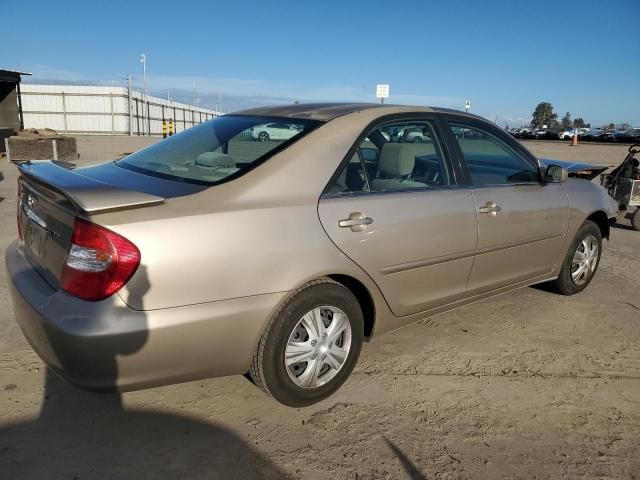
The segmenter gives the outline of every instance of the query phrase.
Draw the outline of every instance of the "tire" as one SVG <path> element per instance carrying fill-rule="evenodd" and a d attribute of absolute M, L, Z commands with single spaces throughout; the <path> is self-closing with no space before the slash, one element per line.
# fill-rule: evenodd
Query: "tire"
<path fill-rule="evenodd" d="M 637 207 L 634 213 L 631 218 L 631 224 L 634 230 L 639 231 L 640 231 L 640 207 Z"/>
<path fill-rule="evenodd" d="M 359 303 L 349 289 L 329 279 L 311 281 L 294 292 L 275 313 L 269 321 L 254 353 L 249 374 L 256 385 L 279 402 L 291 407 L 302 407 L 314 404 L 330 396 L 342 385 L 351 373 L 359 356 L 364 336 L 364 319 Z M 322 337 L 311 331 L 315 324 L 314 318 L 321 318 L 329 336 Z M 331 325 L 342 324 L 345 319 L 348 325 L 332 344 Z M 335 349 L 347 350 L 344 361 L 338 362 L 331 352 Z M 302 325 L 303 321 L 312 322 L 309 331 Z M 297 357 L 306 357 L 307 361 L 292 362 Z M 339 369 L 329 364 L 333 363 L 340 363 Z M 321 311 L 322 316 L 314 317 L 316 311 Z M 285 364 L 288 355 L 290 364 Z M 325 340 L 312 340 L 316 338 Z"/>
<path fill-rule="evenodd" d="M 587 220 L 579 229 L 568 251 L 560 273 L 558 277 L 555 281 L 555 285 L 558 291 L 564 295 L 572 295 L 580 292 L 586 288 L 594 277 L 598 267 L 602 251 L 602 237 L 600 229 L 593 221 Z M 593 251 L 589 246 L 597 246 L 597 251 Z M 583 274 L 579 274 L 580 267 Z M 588 255 L 585 260 L 583 255 Z"/>
<path fill-rule="evenodd" d="M 421 143 L 423 142 L 422 137 L 416 136 L 418 137 L 414 137 L 413 142 L 414 143 Z"/>
<path fill-rule="evenodd" d="M 264 132 L 260 132 L 258 136 L 258 140 L 262 142 L 267 141 L 270 139 L 269 135 L 268 133 L 263 131 Z"/>

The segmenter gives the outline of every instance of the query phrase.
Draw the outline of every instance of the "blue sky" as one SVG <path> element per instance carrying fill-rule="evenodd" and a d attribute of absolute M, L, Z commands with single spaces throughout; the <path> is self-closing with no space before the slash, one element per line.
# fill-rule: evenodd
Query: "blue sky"
<path fill-rule="evenodd" d="M 295 100 L 375 101 L 375 83 L 391 84 L 391 102 L 463 108 L 464 99 L 472 100 L 472 112 L 515 126 L 528 122 L 536 103 L 549 100 L 560 115 L 567 111 L 594 124 L 626 122 L 640 126 L 640 1 L 492 1 L 332 1 L 191 1 L 119 2 L 61 1 L 57 3 L 35 1 L 21 2 L 2 0 L 3 39 L 0 45 L 0 65 L 34 72 L 33 83 L 51 80 L 109 84 L 122 83 L 129 72 L 139 85 L 141 73 L 140 52 L 147 54 L 149 86 L 152 93 L 165 96 L 168 88 L 176 100 L 189 100 L 194 78 L 201 104 L 211 106 L 222 93 L 224 110 Z"/>

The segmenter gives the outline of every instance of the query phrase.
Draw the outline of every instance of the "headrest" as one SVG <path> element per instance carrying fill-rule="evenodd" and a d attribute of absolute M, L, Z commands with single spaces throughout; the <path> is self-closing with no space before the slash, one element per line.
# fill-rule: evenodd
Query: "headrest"
<path fill-rule="evenodd" d="M 209 167 L 235 167 L 235 163 L 231 156 L 223 153 L 213 152 L 206 152 L 199 155 L 196 159 L 196 164 L 200 166 Z"/>
<path fill-rule="evenodd" d="M 415 156 L 410 147 L 408 149 L 406 144 L 396 143 L 386 143 L 381 150 L 379 164 L 379 171 L 386 175 L 394 177 L 402 177 L 412 173 L 415 165 Z"/>

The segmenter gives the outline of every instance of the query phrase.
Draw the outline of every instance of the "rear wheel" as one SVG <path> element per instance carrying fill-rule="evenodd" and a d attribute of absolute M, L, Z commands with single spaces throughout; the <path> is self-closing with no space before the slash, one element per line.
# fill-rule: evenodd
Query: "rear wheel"
<path fill-rule="evenodd" d="M 631 224 L 633 228 L 637 231 L 640 231 L 640 207 L 637 207 L 634 213 L 631 218 Z"/>
<path fill-rule="evenodd" d="M 364 322 L 359 303 L 349 289 L 328 279 L 310 282 L 295 292 L 276 313 L 269 322 L 261 339 L 252 361 L 250 375 L 255 384 L 283 404 L 294 407 L 308 406 L 333 394 L 346 380 L 356 364 L 363 341 Z"/>
<path fill-rule="evenodd" d="M 558 290 L 565 295 L 572 295 L 580 292 L 585 289 L 592 279 L 597 269 L 600 260 L 602 245 L 602 236 L 599 227 L 593 221 L 587 220 L 578 231 L 564 261 L 559 277 L 555 281 Z"/>

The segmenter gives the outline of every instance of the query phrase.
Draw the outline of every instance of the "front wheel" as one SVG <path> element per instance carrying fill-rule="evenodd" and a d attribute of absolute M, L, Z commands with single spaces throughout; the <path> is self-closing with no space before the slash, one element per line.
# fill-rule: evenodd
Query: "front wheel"
<path fill-rule="evenodd" d="M 588 220 L 579 229 L 568 251 L 561 270 L 560 274 L 555 282 L 557 288 L 563 295 L 572 295 L 580 292 L 586 288 L 593 278 L 598 267 L 600 259 L 602 247 L 602 237 L 600 229 L 593 221 Z"/>
<path fill-rule="evenodd" d="M 255 384 L 281 403 L 293 407 L 308 406 L 326 398 L 335 392 L 348 378 L 358 359 L 364 336 L 364 320 L 358 301 L 347 288 L 329 279 L 310 282 L 296 291 L 273 316 L 267 325 L 252 359 L 250 375 Z"/>
<path fill-rule="evenodd" d="M 264 132 L 260 132 L 258 136 L 258 140 L 262 142 L 270 140 L 268 139 L 270 138 L 268 133 L 263 131 Z"/>

